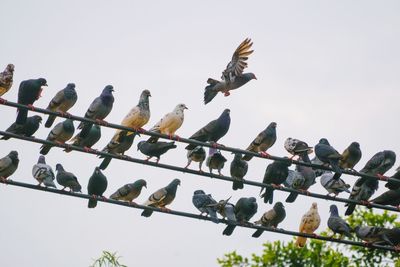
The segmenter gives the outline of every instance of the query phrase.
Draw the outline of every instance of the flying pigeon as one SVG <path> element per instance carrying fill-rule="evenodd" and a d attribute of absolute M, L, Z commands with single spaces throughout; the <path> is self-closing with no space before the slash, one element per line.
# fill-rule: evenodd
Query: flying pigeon
<path fill-rule="evenodd" d="M 151 195 L 150 195 L 148 199 L 143 205 L 147 206 L 160 208 L 165 210 L 169 210 L 168 209 L 164 207 L 166 206 L 172 203 L 172 202 L 175 198 L 177 189 L 177 186 L 181 184 L 179 179 L 175 179 L 171 182 L 165 187 L 158 190 Z M 149 209 L 145 209 L 142 213 L 141 215 L 145 217 L 149 217 L 152 215 L 153 211 Z"/>
<path fill-rule="evenodd" d="M 99 196 L 100 197 L 104 197 L 103 195 L 107 188 L 108 182 L 106 177 L 101 171 L 99 167 L 96 167 L 92 175 L 89 179 L 88 185 L 87 187 L 88 195 L 94 196 L 95 197 Z M 95 208 L 97 205 L 97 199 L 95 198 L 91 198 L 88 202 L 88 208 Z"/>
<path fill-rule="evenodd" d="M 230 174 L 235 181 L 233 183 L 232 188 L 233 190 L 242 189 L 244 188 L 243 181 L 244 176 L 247 174 L 248 168 L 248 163 L 242 159 L 242 154 L 238 153 L 235 153 L 234 159 L 231 163 L 230 168 Z"/>
<path fill-rule="evenodd" d="M 325 172 L 320 178 L 320 182 L 323 187 L 328 191 L 328 195 L 332 194 L 336 197 L 339 193 L 344 192 L 350 193 L 349 189 L 350 185 L 345 183 L 341 178 L 337 179 L 333 179 L 334 174 L 331 172 Z"/>
<path fill-rule="evenodd" d="M 6 181 L 9 176 L 10 176 L 17 170 L 19 162 L 18 153 L 17 151 L 11 151 L 9 154 L 4 157 L 0 159 L 0 180 L 4 182 Z"/>
<path fill-rule="evenodd" d="M 330 216 L 327 223 L 329 229 L 333 231 L 333 238 L 336 234 L 340 234 L 340 238 L 338 239 L 341 239 L 342 235 L 344 235 L 350 238 L 352 237 L 351 231 L 352 231 L 348 223 L 339 216 L 338 209 L 336 205 L 331 205 L 330 208 Z"/>
<path fill-rule="evenodd" d="M 45 157 L 42 155 L 40 155 L 37 163 L 33 166 L 32 170 L 32 174 L 35 179 L 39 182 L 38 186 L 42 186 L 40 185 L 43 184 L 47 187 L 51 187 L 56 188 L 56 186 L 54 182 L 55 176 L 53 170 L 50 165 L 46 164 Z"/>
<path fill-rule="evenodd" d="M 75 84 L 73 83 L 69 83 L 66 87 L 58 92 L 57 93 L 50 102 L 46 109 L 52 111 L 56 112 L 65 113 L 75 104 L 78 98 L 75 89 Z M 57 117 L 54 115 L 49 115 L 49 116 L 45 124 L 46 129 L 47 128 L 51 127 Z"/>
<path fill-rule="evenodd" d="M 284 183 L 288 175 L 289 171 L 288 167 L 292 164 L 291 163 L 288 158 L 288 160 L 286 161 L 274 161 L 270 164 L 267 167 L 264 176 L 263 183 L 275 186 L 279 186 L 283 183 Z M 260 195 L 262 193 L 265 188 L 265 192 L 260 196 L 264 199 L 264 203 L 268 203 L 268 201 L 271 205 L 273 202 L 273 196 L 274 188 L 272 187 L 265 187 L 267 188 L 262 187 L 260 191 Z"/>
<path fill-rule="evenodd" d="M 320 160 L 325 164 L 329 164 L 332 168 L 336 174 L 335 173 L 334 179 L 339 179 L 342 173 L 342 169 L 339 166 L 339 161 L 341 158 L 341 154 L 340 154 L 331 146 L 329 144 L 325 138 L 322 138 L 319 142 L 315 147 L 315 151 L 316 157 Z"/>
<path fill-rule="evenodd" d="M 238 46 L 233 55 L 231 60 L 222 74 L 221 81 L 210 78 L 207 81 L 208 86 L 206 86 L 204 94 L 204 103 L 206 104 L 212 101 L 212 99 L 216 96 L 218 92 L 224 93 L 225 97 L 230 95 L 229 91 L 236 89 L 242 86 L 251 80 L 257 77 L 252 73 L 243 73 L 243 71 L 247 66 L 247 62 L 248 57 L 254 50 L 250 50 L 252 45 L 251 39 L 247 38 Z"/>
<path fill-rule="evenodd" d="M 270 227 L 277 228 L 278 224 L 282 222 L 285 219 L 286 215 L 285 209 L 282 203 L 281 202 L 277 202 L 272 209 L 264 213 L 260 220 L 259 220 L 255 222 L 256 225 L 260 225 L 260 224 L 265 227 Z M 258 229 L 257 231 L 253 233 L 252 237 L 258 238 L 264 231 L 265 230 Z"/>
<path fill-rule="evenodd" d="M 141 179 L 140 179 L 132 183 L 130 183 L 123 186 L 110 196 L 111 199 L 123 201 L 128 201 L 129 203 L 136 204 L 132 202 L 135 199 L 139 196 L 143 187 L 147 188 L 147 184 L 145 180 Z"/>
<path fill-rule="evenodd" d="M 170 139 L 171 139 L 175 136 L 175 132 L 180 128 L 183 123 L 184 119 L 184 109 L 188 109 L 185 104 L 178 104 L 174 109 L 173 111 L 165 115 L 157 124 L 152 127 L 149 131 L 169 135 Z M 150 142 L 154 142 L 158 141 L 159 137 L 151 137 L 146 141 Z"/>
<path fill-rule="evenodd" d="M 28 117 L 23 125 L 18 125 L 14 122 L 11 126 L 6 129 L 6 132 L 8 132 L 16 134 L 25 136 L 30 137 L 38 130 L 42 120 L 42 117 L 41 117 L 37 115 L 33 115 L 35 116 Z M 7 140 L 11 137 L 6 136 L 2 136 L 1 140 Z"/>
<path fill-rule="evenodd" d="M 33 79 L 22 81 L 20 84 L 18 94 L 18 103 L 24 105 L 32 106 L 33 103 L 40 98 L 42 90 L 42 86 L 47 86 L 47 82 L 44 78 L 40 78 L 38 79 Z M 27 118 L 28 110 L 26 109 L 18 108 L 18 114 L 16 120 L 16 124 L 21 125 L 25 124 Z"/>
<path fill-rule="evenodd" d="M 300 233 L 313 234 L 318 229 L 321 220 L 318 212 L 317 203 L 313 202 L 311 207 L 309 211 L 303 215 L 300 225 L 299 230 Z M 306 243 L 307 239 L 308 238 L 304 237 L 298 236 L 295 243 L 298 247 L 304 247 Z"/>
<path fill-rule="evenodd" d="M 355 142 L 352 142 L 349 146 L 349 147 L 345 149 L 341 156 L 339 163 L 340 168 L 345 169 L 349 169 L 353 170 L 355 165 L 360 161 L 362 154 L 359 143 Z"/>
<path fill-rule="evenodd" d="M 188 150 L 187 153 L 188 162 L 185 168 L 188 168 L 192 161 L 199 162 L 199 171 L 202 172 L 202 165 L 204 161 L 206 158 L 206 153 L 203 147 L 201 146 L 197 146 L 192 150 Z"/>
<path fill-rule="evenodd" d="M 284 147 L 292 156 L 291 159 L 296 156 L 299 156 L 303 162 L 311 163 L 309 162 L 311 162 L 308 155 L 309 154 L 313 152 L 313 148 L 309 147 L 307 143 L 298 139 L 290 138 L 290 137 L 285 140 Z"/>
<path fill-rule="evenodd" d="M 77 192 L 81 192 L 81 186 L 78 181 L 76 176 L 73 173 L 65 171 L 65 170 L 61 164 L 57 164 L 56 167 L 57 174 L 56 177 L 57 183 L 64 187 L 60 190 L 65 190 L 65 188 L 69 187 L 70 191 Z"/>
<path fill-rule="evenodd" d="M 211 174 L 213 169 L 214 169 L 218 170 L 218 174 L 221 175 L 222 175 L 221 170 L 223 169 L 224 165 L 227 160 L 221 153 L 220 151 L 216 151 L 208 156 L 206 160 L 206 166 L 209 167 L 209 171 Z"/>
<path fill-rule="evenodd" d="M 73 136 L 75 130 L 72 119 L 66 119 L 66 120 L 55 125 L 54 127 L 48 135 L 46 140 L 50 141 L 64 144 L 67 141 Z M 43 144 L 41 147 L 40 154 L 45 155 L 49 152 L 52 146 L 52 145 Z"/>
<path fill-rule="evenodd" d="M 0 73 L 0 97 L 2 96 L 9 91 L 12 86 L 13 82 L 14 65 L 12 64 L 8 64 L 3 72 Z"/>
<path fill-rule="evenodd" d="M 210 216 L 210 217 L 214 223 L 219 223 L 219 222 L 216 211 L 216 206 L 217 202 L 214 200 L 210 194 L 204 194 L 206 193 L 202 190 L 196 190 L 193 195 L 192 200 L 193 205 L 201 212 L 201 215 L 205 213 L 205 214 Z"/>
<path fill-rule="evenodd" d="M 253 197 L 245 198 L 247 197 L 241 197 L 237 202 L 234 210 L 236 219 L 239 224 L 248 224 L 249 220 L 257 213 L 257 210 L 258 206 L 255 198 Z M 230 224 L 224 229 L 223 234 L 224 235 L 230 236 L 233 232 L 236 227 L 236 225 L 232 224 Z"/>
<path fill-rule="evenodd" d="M 158 141 L 154 143 L 150 143 L 146 141 L 140 141 L 137 146 L 137 150 L 139 150 L 144 154 L 148 156 L 149 157 L 145 160 L 147 161 L 151 159 L 152 157 L 156 157 L 156 162 L 158 163 L 160 159 L 160 156 L 164 154 L 171 149 L 173 149 L 177 147 L 174 142 L 166 142 Z"/>
<path fill-rule="evenodd" d="M 246 150 L 257 153 L 259 153 L 264 156 L 270 156 L 266 152 L 269 148 L 273 146 L 276 141 L 277 138 L 276 133 L 276 129 L 277 123 L 273 122 L 271 122 L 266 129 L 259 133 L 257 137 L 251 143 Z M 247 161 L 251 160 L 253 156 L 249 155 L 246 155 L 242 158 Z"/>
<path fill-rule="evenodd" d="M 203 142 L 211 142 L 215 143 L 227 133 L 229 129 L 231 120 L 230 115 L 230 109 L 225 109 L 221 115 L 217 119 L 210 122 L 205 126 L 192 135 L 189 139 L 191 139 Z M 190 144 L 185 147 L 186 150 L 192 150 L 197 146 L 193 144 Z"/>

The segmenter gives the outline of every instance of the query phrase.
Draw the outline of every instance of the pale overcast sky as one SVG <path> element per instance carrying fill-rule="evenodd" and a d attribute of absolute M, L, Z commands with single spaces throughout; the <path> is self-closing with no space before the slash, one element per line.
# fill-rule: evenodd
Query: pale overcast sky
<path fill-rule="evenodd" d="M 152 95 L 150 100 L 151 118 L 146 130 L 179 103 L 185 103 L 189 108 L 179 135 L 187 137 L 221 113 L 224 108 L 230 108 L 232 121 L 230 130 L 220 143 L 244 149 L 261 130 L 272 121 L 276 121 L 278 140 L 269 153 L 279 156 L 288 155 L 282 146 L 287 136 L 302 139 L 313 145 L 322 137 L 326 137 L 337 150 L 342 151 L 353 141 L 360 142 L 364 157 L 355 169 L 360 169 L 373 154 L 388 148 L 400 154 L 398 115 L 400 52 L 400 3 L 396 1 L 204 1 L 197 3 L 186 1 L 30 1 L 4 0 L 0 3 L 2 36 L 0 54 L 0 69 L 11 63 L 15 64 L 14 87 L 3 97 L 16 102 L 18 85 L 23 80 L 41 77 L 47 78 L 49 87 L 44 89 L 43 97 L 34 104 L 44 108 L 57 91 L 74 81 L 78 95 L 78 102 L 69 112 L 82 116 L 91 102 L 108 83 L 115 87 L 115 105 L 107 120 L 117 124 L 137 102 L 141 91 L 148 88 Z M 1 234 L 0 238 L 1 266 L 51 266 L 88 266 L 103 250 L 116 251 L 123 257 L 121 261 L 129 266 L 217 266 L 216 259 L 233 250 L 245 255 L 262 250 L 262 243 L 268 240 L 291 240 L 288 236 L 265 233 L 258 239 L 251 238 L 252 229 L 237 229 L 231 237 L 222 236 L 224 225 L 155 213 L 151 218 L 140 217 L 141 211 L 100 203 L 97 208 L 89 210 L 84 200 L 8 186 L 0 185 Z M 259 188 L 246 186 L 244 190 L 232 192 L 231 183 L 113 160 L 105 172 L 109 182 L 107 197 L 123 184 L 142 178 L 147 180 L 148 186 L 137 200 L 140 204 L 153 192 L 178 177 L 182 181 L 171 209 L 199 213 L 191 204 L 193 190 L 202 189 L 219 199 L 231 196 L 234 203 L 239 197 L 257 196 Z M 207 106 L 203 106 L 203 92 L 208 77 L 218 78 L 238 45 L 246 36 L 253 39 L 255 52 L 250 56 L 248 71 L 254 72 L 258 79 L 231 93 L 230 98 L 219 95 Z M 49 164 L 61 163 L 78 176 L 85 193 L 88 179 L 101 160 L 91 155 L 74 152 L 67 154 L 54 147 L 46 157 Z M 36 184 L 30 172 L 39 155 L 39 145 L 17 140 L 0 141 L 2 157 L 14 148 L 20 153 L 20 166 L 11 179 Z M 285 204 L 288 216 L 280 227 L 296 231 L 302 215 L 314 201 L 318 201 L 322 222 L 320 230 L 325 230 L 330 202 L 300 196 L 294 204 Z M 183 166 L 187 163 L 184 144 L 178 144 L 178 148 L 162 157 L 161 162 Z M 249 165 L 248 179 L 261 181 L 268 162 L 262 159 L 253 159 Z M 8 127 L 15 119 L 15 109 L 1 106 L 1 129 Z M 101 150 L 113 134 L 113 129 L 102 129 L 103 137 L 95 147 Z M 271 208 L 258 198 L 259 210 L 254 220 Z M 136 151 L 136 143 L 146 136 L 136 140 L 128 155 L 144 159 L 143 155 Z M 45 139 L 49 131 L 42 126 L 35 136 Z M 275 201 L 285 201 L 287 193 L 275 192 Z M 222 173 L 228 175 L 232 155 L 224 152 L 229 161 Z M 319 182 L 309 191 L 325 193 Z M 351 185 L 356 177 L 343 176 Z M 343 204 L 338 204 L 340 213 L 344 214 Z"/>

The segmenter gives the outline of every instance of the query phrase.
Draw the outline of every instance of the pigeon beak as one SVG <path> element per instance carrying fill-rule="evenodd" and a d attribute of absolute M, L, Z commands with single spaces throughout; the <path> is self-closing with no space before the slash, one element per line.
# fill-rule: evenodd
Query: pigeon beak
<path fill-rule="evenodd" d="M 185 105 L 184 109 L 188 109 L 187 105 L 186 107 Z"/>
<path fill-rule="evenodd" d="M 48 86 L 47 82 L 45 85 L 42 86 Z"/>

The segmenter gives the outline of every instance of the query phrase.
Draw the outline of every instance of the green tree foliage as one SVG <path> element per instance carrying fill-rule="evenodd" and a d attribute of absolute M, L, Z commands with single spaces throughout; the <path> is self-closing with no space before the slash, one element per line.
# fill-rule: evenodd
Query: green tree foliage
<path fill-rule="evenodd" d="M 241 256 L 235 251 L 224 255 L 224 257 L 216 260 L 221 267 L 260 267 L 275 266 L 279 267 L 294 266 L 299 266 L 303 267 L 310 266 L 342 267 L 379 266 L 393 266 L 400 267 L 399 253 L 354 246 L 350 246 L 313 239 L 309 239 L 305 248 L 296 248 L 294 240 L 287 242 L 276 241 L 263 243 L 263 250 L 261 255 L 253 254 L 249 258 Z M 386 211 L 379 213 L 374 212 L 370 209 L 365 209 L 359 208 L 351 216 L 347 217 L 347 221 L 352 228 L 359 225 L 369 225 L 385 227 L 400 227 L 400 223 L 396 223 L 397 214 L 391 214 Z M 325 236 L 333 236 L 329 229 L 319 234 Z M 355 236 L 353 240 L 360 241 Z"/>
<path fill-rule="evenodd" d="M 120 257 L 119 256 L 118 257 L 116 252 L 112 253 L 107 251 L 103 251 L 102 256 L 101 255 L 98 259 L 94 260 L 93 264 L 89 267 L 127 267 L 127 266 L 120 263 L 119 262 Z"/>

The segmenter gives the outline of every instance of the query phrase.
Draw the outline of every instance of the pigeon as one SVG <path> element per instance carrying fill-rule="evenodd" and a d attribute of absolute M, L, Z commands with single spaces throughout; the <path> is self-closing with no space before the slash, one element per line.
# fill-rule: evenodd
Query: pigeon
<path fill-rule="evenodd" d="M 397 189 L 393 190 L 389 190 L 385 192 L 371 201 L 373 203 L 379 204 L 382 205 L 389 205 L 397 207 L 399 207 L 400 203 L 400 189 Z"/>
<path fill-rule="evenodd" d="M 97 201 L 96 197 L 104 197 L 103 195 L 107 188 L 108 182 L 106 177 L 101 171 L 99 167 L 96 167 L 92 175 L 89 179 L 88 185 L 87 187 L 88 195 L 90 195 L 94 197 L 94 198 L 89 199 L 88 204 L 88 208 L 95 208 L 97 205 Z"/>
<path fill-rule="evenodd" d="M 14 65 L 12 64 L 8 64 L 3 72 L 0 73 L 0 97 L 2 96 L 9 91 L 12 86 L 13 82 Z"/>
<path fill-rule="evenodd" d="M 251 152 L 260 153 L 261 155 L 266 157 L 269 156 L 266 152 L 269 148 L 273 146 L 276 141 L 277 138 L 276 133 L 276 129 L 277 123 L 275 122 L 271 122 L 266 129 L 259 133 L 257 137 L 251 143 L 246 150 L 247 150 Z M 251 160 L 254 157 L 250 155 L 246 155 L 242 158 L 247 161 Z"/>
<path fill-rule="evenodd" d="M 257 213 L 257 210 L 258 206 L 255 198 L 253 197 L 245 198 L 247 197 L 241 197 L 237 202 L 234 210 L 236 219 L 239 224 L 248 224 L 249 220 Z M 230 224 L 224 229 L 223 234 L 224 235 L 230 236 L 233 232 L 236 227 L 236 225 L 232 224 Z"/>
<path fill-rule="evenodd" d="M 110 196 L 111 199 L 123 201 L 127 201 L 132 204 L 136 204 L 132 201 L 135 199 L 139 196 L 143 187 L 147 188 L 147 184 L 145 180 L 141 179 L 140 179 L 132 183 L 130 183 L 123 186 Z"/>
<path fill-rule="evenodd" d="M 292 156 L 290 159 L 291 159 L 296 156 L 299 156 L 303 162 L 311 163 L 310 159 L 308 155 L 309 154 L 313 152 L 313 148 L 308 146 L 309 145 L 305 142 L 297 139 L 291 138 L 290 137 L 285 140 L 284 147 Z"/>
<path fill-rule="evenodd" d="M 148 199 L 143 205 L 147 206 L 160 208 L 166 210 L 165 206 L 171 204 L 175 197 L 176 196 L 177 186 L 181 184 L 179 179 L 175 179 L 171 182 L 165 187 L 158 190 L 151 195 L 150 195 Z M 152 215 L 153 211 L 149 209 L 144 209 L 144 210 L 141 215 L 145 217 L 149 217 Z"/>
<path fill-rule="evenodd" d="M 124 155 L 124 153 L 128 150 L 129 150 L 133 143 L 136 133 L 130 134 L 129 136 L 127 131 L 120 131 L 119 136 L 116 140 L 112 139 L 102 151 L 103 152 L 118 155 Z M 105 170 L 108 166 L 111 161 L 112 157 L 106 157 L 100 156 L 100 158 L 104 158 L 104 159 L 100 165 L 100 169 Z"/>
<path fill-rule="evenodd" d="M 377 245 L 387 245 L 394 246 L 398 247 L 398 246 L 400 242 L 400 228 L 395 227 L 391 229 L 381 227 L 373 226 L 356 226 L 354 230 L 356 234 L 356 236 L 364 241 Z"/>
<path fill-rule="evenodd" d="M 121 123 L 121 125 L 127 127 L 135 129 L 137 131 L 143 131 L 142 127 L 149 121 L 150 117 L 149 97 L 151 97 L 151 94 L 149 90 L 143 90 L 140 96 L 139 102 L 136 106 L 131 109 L 129 113 L 125 116 Z M 118 139 L 119 135 L 122 130 L 117 129 L 114 135 L 113 139 L 111 140 L 115 141 Z M 129 132 L 128 135 L 134 134 L 133 133 L 133 132 Z"/>
<path fill-rule="evenodd" d="M 160 156 L 164 154 L 171 149 L 173 149 L 177 147 L 174 142 L 166 142 L 158 141 L 154 143 L 150 143 L 146 141 L 140 141 L 137 146 L 137 150 L 139 150 L 144 154 L 148 156 L 149 157 L 145 160 L 147 161 L 151 159 L 152 157 L 156 157 L 157 158 L 156 163 L 158 163 L 160 159 Z"/>
<path fill-rule="evenodd" d="M 295 189 L 299 189 L 297 190 L 308 192 L 308 190 L 314 183 L 315 185 L 315 180 L 316 176 L 315 173 L 311 167 L 310 167 L 299 165 L 296 166 L 296 171 L 297 171 L 304 177 L 304 181 L 300 186 L 300 187 Z M 287 198 L 286 201 L 288 203 L 293 203 L 296 199 L 298 195 L 299 194 L 295 192 L 291 192 Z"/>
<path fill-rule="evenodd" d="M 352 142 L 349 146 L 349 147 L 344 150 L 341 156 L 339 163 L 340 168 L 345 169 L 349 169 L 353 170 L 355 165 L 359 162 L 362 156 L 362 152 L 361 152 L 359 143 L 355 142 Z"/>
<path fill-rule="evenodd" d="M 101 136 L 101 128 L 98 124 L 93 124 L 90 129 L 86 136 L 83 136 L 82 131 L 75 136 L 70 141 L 73 146 L 83 147 L 88 152 L 90 148 L 100 140 Z M 69 149 L 65 149 L 66 152 L 69 152 Z"/>
<path fill-rule="evenodd" d="M 75 84 L 73 83 L 69 83 L 66 87 L 58 92 L 53 98 L 50 102 L 46 109 L 55 112 L 66 113 L 76 102 L 78 98 L 75 89 Z M 49 115 L 49 116 L 45 124 L 45 128 L 50 128 L 53 124 L 57 116 L 53 115 Z"/>
<path fill-rule="evenodd" d="M 183 123 L 184 119 L 184 110 L 189 108 L 184 104 L 178 104 L 174 109 L 173 111 L 167 114 L 155 125 L 148 131 L 153 132 L 169 135 L 170 139 L 171 139 L 175 136 L 175 132 L 180 128 Z M 159 137 L 151 137 L 146 141 L 150 142 L 154 142 L 158 141 Z"/>
<path fill-rule="evenodd" d="M 226 200 L 220 200 L 216 205 L 217 212 L 225 219 L 225 217 L 228 221 L 229 222 L 236 222 L 235 209 L 235 205 L 229 202 L 230 197 Z"/>
<path fill-rule="evenodd" d="M 227 160 L 222 154 L 220 151 L 216 151 L 209 155 L 206 160 L 206 166 L 209 167 L 209 171 L 211 174 L 213 169 L 214 169 L 218 170 L 218 174 L 221 175 L 222 175 L 221 170 L 223 169 L 224 165 Z"/>
<path fill-rule="evenodd" d="M 37 115 L 33 115 L 35 116 L 28 117 L 23 125 L 18 125 L 14 122 L 11 126 L 6 129 L 6 132 L 8 132 L 12 133 L 29 137 L 33 136 L 39 128 L 40 125 L 42 121 L 42 117 Z M 7 140 L 11 137 L 6 136 L 2 136 L 1 140 Z"/>
<path fill-rule="evenodd" d="M 318 229 L 321 220 L 318 212 L 317 203 L 313 202 L 311 207 L 309 211 L 303 215 L 300 225 L 299 230 L 300 233 L 313 234 Z M 304 247 L 306 243 L 307 239 L 306 237 L 298 236 L 295 243 L 297 247 Z"/>
<path fill-rule="evenodd" d="M 396 182 L 390 181 L 388 181 L 385 186 L 386 187 L 392 190 L 395 190 L 400 188 L 400 183 L 394 183 Z M 396 170 L 396 173 L 389 178 L 391 178 L 399 181 L 400 182 L 400 168 L 399 166 Z"/>
<path fill-rule="evenodd" d="M 350 185 L 345 183 L 341 178 L 337 179 L 339 180 L 333 179 L 334 174 L 331 172 L 327 172 L 321 175 L 320 181 L 321 185 L 328 191 L 328 195 L 332 194 L 336 197 L 339 193 L 344 192 L 350 193 L 349 189 Z"/>
<path fill-rule="evenodd" d="M 205 87 L 204 98 L 204 103 L 206 104 L 212 101 L 212 100 L 219 92 L 224 93 L 225 97 L 230 95 L 229 91 L 236 89 L 242 86 L 251 80 L 257 77 L 252 73 L 243 73 L 243 71 L 247 66 L 247 62 L 248 57 L 254 50 L 250 50 L 252 45 L 251 39 L 247 38 L 238 46 L 233 55 L 231 60 L 222 74 L 221 81 L 210 78 L 207 81 L 208 86 Z"/>
<path fill-rule="evenodd" d="M 384 150 L 384 151 L 376 153 L 366 164 L 363 169 L 360 170 L 360 173 L 363 173 L 369 175 L 381 177 L 395 164 L 396 158 L 396 154 L 392 151 L 388 150 Z M 367 202 L 369 198 L 373 195 L 378 188 L 379 183 L 377 179 L 373 178 L 360 177 L 355 183 L 352 189 L 349 199 Z M 347 203 L 346 206 L 348 206 L 345 215 L 351 215 L 354 211 L 357 205 L 352 203 Z"/>
<path fill-rule="evenodd" d="M 235 153 L 234 159 L 231 163 L 230 168 L 230 174 L 235 181 L 233 183 L 232 188 L 233 190 L 242 189 L 244 188 L 243 179 L 246 174 L 247 174 L 248 168 L 248 164 L 246 161 L 242 160 L 242 154 L 238 153 Z"/>
<path fill-rule="evenodd" d="M 104 123 L 103 119 L 104 120 L 112 110 L 114 101 L 114 97 L 112 93 L 114 91 L 113 86 L 107 85 L 99 96 L 95 98 L 89 107 L 84 116 L 84 118 L 89 119 L 95 120 Z M 87 122 L 82 122 L 78 125 L 78 129 L 82 129 L 81 131 L 82 135 L 86 135 L 90 130 L 93 123 Z"/>
<path fill-rule="evenodd" d="M 203 147 L 201 146 L 197 146 L 192 150 L 188 150 L 187 154 L 188 162 L 185 168 L 188 168 L 192 161 L 199 162 L 199 171 L 202 172 L 202 165 L 204 161 L 206 158 L 206 153 Z"/>
<path fill-rule="evenodd" d="M 286 212 L 284 206 L 281 202 L 277 202 L 272 209 L 264 213 L 260 220 L 256 221 L 255 224 L 257 225 L 261 225 L 265 227 L 270 227 L 277 228 L 278 224 L 282 222 L 285 218 L 286 216 Z M 258 238 L 265 231 L 261 229 L 257 229 L 253 234 L 252 237 Z"/>
<path fill-rule="evenodd" d="M 57 164 L 56 167 L 57 174 L 56 177 L 57 183 L 64 187 L 60 190 L 65 190 L 65 188 L 69 187 L 70 191 L 77 192 L 81 192 L 81 186 L 78 181 L 76 176 L 73 173 L 65 171 L 65 170 L 61 164 Z"/>
<path fill-rule="evenodd" d="M 314 171 L 316 175 L 316 177 L 318 177 L 326 173 L 330 173 L 332 172 L 328 170 L 318 169 L 314 169 Z M 311 163 L 317 165 L 322 165 L 324 164 L 321 160 L 320 161 L 316 155 L 312 160 L 311 158 Z"/>
<path fill-rule="evenodd" d="M 341 154 L 340 154 L 331 146 L 329 144 L 325 138 L 322 138 L 319 142 L 315 147 L 315 151 L 316 157 L 320 160 L 325 164 L 329 164 L 331 166 L 335 173 L 334 179 L 339 179 L 342 173 L 342 169 L 339 166 L 339 161 L 341 158 Z"/>
<path fill-rule="evenodd" d="M 66 120 L 55 125 L 54 127 L 48 135 L 46 140 L 49 141 L 60 143 L 64 144 L 67 141 L 73 136 L 75 130 L 72 119 L 66 119 Z M 49 152 L 52 146 L 52 145 L 43 144 L 41 147 L 40 154 L 45 155 Z"/>
<path fill-rule="evenodd" d="M 221 115 L 217 119 L 210 122 L 205 126 L 192 135 L 189 139 L 191 139 L 203 142 L 211 142 L 215 143 L 224 136 L 228 132 L 230 125 L 231 120 L 230 115 L 230 109 L 225 109 Z M 186 150 L 192 150 L 198 145 L 190 144 L 185 147 Z"/>
<path fill-rule="evenodd" d="M 37 79 L 33 79 L 22 81 L 20 84 L 18 94 L 18 104 L 32 106 L 33 103 L 40 98 L 42 90 L 42 86 L 47 86 L 47 82 L 44 78 L 41 78 Z M 25 124 L 27 118 L 28 110 L 22 108 L 18 108 L 18 114 L 16 120 L 16 124 L 21 125 Z"/>
<path fill-rule="evenodd" d="M 329 229 L 333 231 L 333 236 L 330 238 L 333 238 L 336 234 L 340 234 L 340 238 L 338 239 L 341 239 L 342 235 L 344 235 L 350 238 L 352 237 L 351 231 L 352 231 L 348 223 L 339 216 L 338 209 L 336 205 L 331 205 L 330 208 L 330 216 L 327 223 Z"/>
<path fill-rule="evenodd" d="M 290 188 L 298 190 L 302 188 L 304 186 L 305 180 L 304 176 L 298 171 L 294 170 L 289 170 L 288 173 L 288 175 L 286 179 L 283 183 L 284 186 Z"/>
<path fill-rule="evenodd" d="M 288 158 L 287 161 L 275 161 L 268 165 L 265 172 L 263 182 L 265 184 L 280 186 L 280 184 L 284 183 L 288 175 L 289 171 L 288 167 L 292 164 L 291 163 Z M 264 199 L 264 203 L 268 203 L 268 201 L 271 205 L 273 202 L 273 194 L 274 188 L 272 187 L 265 187 L 267 188 L 262 187 L 260 193 L 261 194 L 265 188 L 265 192 L 260 196 Z"/>
<path fill-rule="evenodd" d="M 219 222 L 216 211 L 216 206 L 217 202 L 214 200 L 210 194 L 205 194 L 204 190 L 196 190 L 193 195 L 192 200 L 193 205 L 201 212 L 201 216 L 204 213 L 210 216 L 210 217 L 213 222 L 218 224 Z"/>
<path fill-rule="evenodd" d="M 19 162 L 18 153 L 17 151 L 11 151 L 8 155 L 0 159 L 0 180 L 4 182 L 6 181 L 9 176 L 10 176 L 17 170 Z"/>
<path fill-rule="evenodd" d="M 40 186 L 43 184 L 47 187 L 51 187 L 56 188 L 56 186 L 54 182 L 55 176 L 53 170 L 50 165 L 46 164 L 45 157 L 42 155 L 40 155 L 37 163 L 33 166 L 32 170 L 32 174 L 35 179 L 39 182 L 38 186 Z"/>

